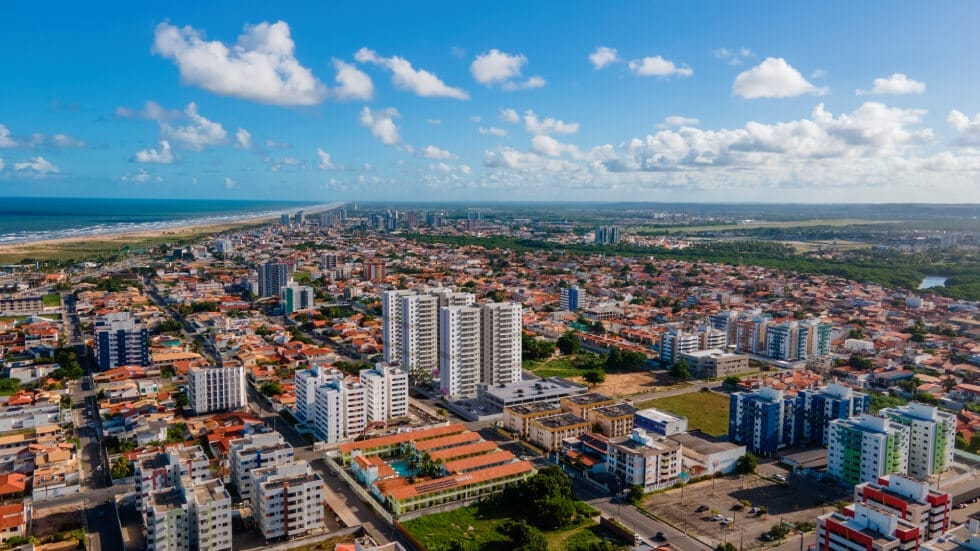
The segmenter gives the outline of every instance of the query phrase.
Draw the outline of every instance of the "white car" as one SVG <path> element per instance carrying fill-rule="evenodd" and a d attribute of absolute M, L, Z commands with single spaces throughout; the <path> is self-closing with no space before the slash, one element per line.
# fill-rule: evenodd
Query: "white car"
<path fill-rule="evenodd" d="M 726 518 L 722 520 L 721 523 L 723 526 L 727 526 L 733 523 L 735 521 L 731 518 Z"/>
<path fill-rule="evenodd" d="M 781 482 L 785 482 L 786 481 L 786 477 L 780 474 L 776 474 L 773 478 Z"/>
<path fill-rule="evenodd" d="M 711 518 L 712 521 L 716 521 L 723 520 L 726 518 L 724 516 L 720 514 L 717 514 L 712 517 Z"/>

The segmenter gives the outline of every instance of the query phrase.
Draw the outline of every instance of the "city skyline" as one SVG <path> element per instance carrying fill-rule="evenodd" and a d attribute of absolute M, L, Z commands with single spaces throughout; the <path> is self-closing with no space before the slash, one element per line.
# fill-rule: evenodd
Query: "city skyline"
<path fill-rule="evenodd" d="M 7 70 L 0 112 L 0 196 L 59 196 L 330 200 L 774 202 L 980 202 L 980 104 L 974 96 L 978 61 L 964 53 L 980 45 L 970 26 L 980 7 L 963 2 L 934 6 L 884 3 L 805 5 L 708 3 L 695 5 L 632 2 L 599 8 L 587 3 L 503 6 L 490 13 L 474 13 L 472 7 L 430 1 L 421 5 L 327 6 L 297 2 L 285 6 L 237 5 L 235 11 L 186 3 L 132 9 L 88 8 L 67 4 L 43 12 L 47 32 L 37 34 L 38 8 L 15 4 L 0 25 L 0 56 Z"/>

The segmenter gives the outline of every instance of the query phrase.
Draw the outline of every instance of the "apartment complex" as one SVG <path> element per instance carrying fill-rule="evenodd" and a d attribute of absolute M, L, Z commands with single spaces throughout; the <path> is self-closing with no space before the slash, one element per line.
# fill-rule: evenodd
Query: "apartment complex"
<path fill-rule="evenodd" d="M 522 380 L 522 308 L 519 303 L 504 302 L 481 305 L 482 319 L 482 383 L 493 386 L 510 384 Z"/>
<path fill-rule="evenodd" d="M 908 465 L 909 428 L 885 418 L 864 414 L 856 418 L 830 420 L 828 434 L 828 474 L 852 485 L 876 480 L 880 477 L 893 473 L 905 473 Z"/>
<path fill-rule="evenodd" d="M 927 478 L 945 471 L 952 463 L 957 421 L 954 414 L 941 411 L 937 407 L 915 402 L 903 406 L 879 410 L 879 415 L 909 428 L 908 475 L 919 478 Z"/>
<path fill-rule="evenodd" d="M 763 456 L 769 456 L 782 448 L 792 446 L 796 444 L 802 431 L 802 416 L 798 414 L 801 406 L 796 396 L 766 386 L 753 392 L 735 392 L 730 395 L 729 440 L 738 444 L 745 445 L 750 452 Z"/>
<path fill-rule="evenodd" d="M 293 464 L 294 448 L 277 432 L 260 434 L 255 434 L 232 440 L 229 444 L 229 459 L 231 480 L 237 490 L 242 501 L 251 501 L 254 496 L 252 481 L 252 470 L 262 468 Z"/>
<path fill-rule="evenodd" d="M 244 367 L 239 365 L 222 367 L 214 366 L 194 366 L 189 368 L 187 377 L 189 402 L 191 407 L 196 414 L 240 409 L 247 406 L 245 372 Z"/>
<path fill-rule="evenodd" d="M 854 487 L 854 502 L 870 504 L 909 521 L 920 528 L 920 534 L 923 539 L 932 539 L 946 532 L 949 527 L 952 502 L 950 494 L 932 490 L 928 482 L 897 474 L 882 476 L 878 480 L 860 484 Z"/>
<path fill-rule="evenodd" d="M 289 283 L 290 268 L 288 264 L 276 262 L 268 262 L 259 267 L 258 272 L 258 294 L 262 297 L 270 297 L 279 295 L 283 287 L 286 287 Z"/>
<path fill-rule="evenodd" d="M 294 463 L 258 468 L 251 471 L 253 489 L 255 497 L 252 509 L 255 524 L 267 542 L 304 536 L 324 528 L 324 514 L 326 503 L 324 497 L 324 483 L 320 475 L 314 471 L 306 461 L 298 461 Z"/>
<path fill-rule="evenodd" d="M 816 389 L 804 389 L 799 392 L 803 407 L 803 439 L 809 443 L 827 446 L 827 431 L 830 421 L 834 419 L 847 419 L 869 411 L 870 405 L 870 395 L 856 392 L 849 387 L 834 382 L 825 387 Z"/>
<path fill-rule="evenodd" d="M 513 433 L 519 434 L 521 438 L 528 438 L 530 423 L 534 419 L 556 415 L 561 413 L 561 408 L 556 404 L 549 402 L 542 401 L 510 406 L 504 408 L 503 413 L 502 426 L 507 430 Z"/>
<path fill-rule="evenodd" d="M 530 421 L 528 427 L 528 439 L 537 446 L 547 451 L 555 451 L 559 449 L 563 440 L 567 438 L 576 438 L 589 431 L 591 424 L 588 420 L 572 413 L 563 413 L 553 416 L 537 418 Z"/>
<path fill-rule="evenodd" d="M 871 551 L 918 551 L 923 534 L 918 526 L 888 511 L 870 504 L 859 503 L 847 507 L 842 511 L 825 514 L 817 518 L 817 541 L 821 551 L 853 551 L 860 549 Z"/>
<path fill-rule="evenodd" d="M 707 379 L 721 378 L 729 376 L 741 374 L 749 371 L 749 356 L 727 352 L 717 348 L 681 353 L 680 357 L 688 363 L 690 373 L 692 378 Z"/>
<path fill-rule="evenodd" d="M 482 352 L 481 309 L 475 306 L 452 306 L 439 309 L 439 370 L 441 391 L 443 395 L 453 399 L 476 396 L 477 386 L 481 382 L 482 368 L 481 356 Z"/>
<path fill-rule="evenodd" d="M 586 302 L 585 295 L 585 291 L 576 285 L 560 289 L 559 305 L 559 309 L 565 311 L 574 311 L 584 307 Z"/>
<path fill-rule="evenodd" d="M 108 313 L 96 319 L 95 324 L 95 354 L 101 371 L 107 370 L 126 365 L 147 366 L 151 365 L 149 350 L 149 333 L 147 327 L 126 312 Z"/>
<path fill-rule="evenodd" d="M 285 313 L 288 314 L 303 310 L 307 310 L 313 308 L 315 299 L 314 289 L 311 287 L 298 285 L 290 281 L 287 285 L 283 286 L 280 292 L 281 302 Z"/>
<path fill-rule="evenodd" d="M 682 471 L 683 463 L 682 446 L 670 440 L 658 439 L 640 429 L 634 429 L 629 435 L 612 438 L 608 441 L 607 453 L 608 457 L 607 466 L 608 471 L 630 486 L 642 486 L 647 492 L 673 485 Z"/>

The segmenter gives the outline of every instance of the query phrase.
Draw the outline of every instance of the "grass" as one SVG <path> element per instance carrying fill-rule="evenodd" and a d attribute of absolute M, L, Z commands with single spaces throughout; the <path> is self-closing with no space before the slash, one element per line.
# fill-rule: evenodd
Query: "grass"
<path fill-rule="evenodd" d="M 721 436 L 727 434 L 729 410 L 729 397 L 713 392 L 695 392 L 674 396 L 654 399 L 636 404 L 637 408 L 656 408 L 688 419 L 688 427 L 690 431 L 696 429 L 713 436 Z"/>
<path fill-rule="evenodd" d="M 61 307 L 61 298 L 59 294 L 55 293 L 51 293 L 43 296 L 42 300 L 43 306 L 48 307 Z"/>
<path fill-rule="evenodd" d="M 523 362 L 523 368 L 542 378 L 551 377 L 573 377 L 585 375 L 585 370 L 574 367 L 572 363 L 572 358 L 567 356 L 559 356 L 559 357 L 543 360 L 527 360 Z"/>
<path fill-rule="evenodd" d="M 696 232 L 755 229 L 764 228 L 799 228 L 823 226 L 838 227 L 857 225 L 894 223 L 894 220 L 881 220 L 849 219 L 843 218 L 841 219 L 819 219 L 792 221 L 758 221 L 736 224 L 716 224 L 691 226 L 679 225 L 658 227 L 654 226 L 633 226 L 626 229 L 629 230 L 661 233 L 666 230 L 672 232 L 685 232 L 689 233 Z"/>

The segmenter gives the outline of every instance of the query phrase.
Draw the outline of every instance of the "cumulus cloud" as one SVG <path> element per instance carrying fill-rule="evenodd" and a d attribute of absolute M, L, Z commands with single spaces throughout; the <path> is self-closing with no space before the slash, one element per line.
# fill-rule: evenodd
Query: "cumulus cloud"
<path fill-rule="evenodd" d="M 433 145 L 429 145 L 421 150 L 421 155 L 426 158 L 433 159 L 453 159 L 457 157 L 450 152 Z"/>
<path fill-rule="evenodd" d="M 56 174 L 60 172 L 60 169 L 42 156 L 36 156 L 27 161 L 15 162 L 14 167 L 15 171 L 37 175 L 41 176 L 51 174 Z"/>
<path fill-rule="evenodd" d="M 235 188 L 239 185 L 236 181 L 229 177 L 225 177 L 224 182 L 225 188 L 230 190 Z"/>
<path fill-rule="evenodd" d="M 165 140 L 161 140 L 159 144 L 159 148 L 149 148 L 137 152 L 132 160 L 139 163 L 169 164 L 173 162 L 174 158 L 169 142 Z"/>
<path fill-rule="evenodd" d="M 172 109 L 166 109 L 154 101 L 147 100 L 142 110 L 121 106 L 116 108 L 115 113 L 117 117 L 126 118 L 143 119 L 156 121 L 173 120 L 181 118 L 183 115 L 180 110 Z"/>
<path fill-rule="evenodd" d="M 496 136 L 500 137 L 507 136 L 507 131 L 504 129 L 496 127 L 480 127 L 478 130 L 480 135 L 487 135 Z"/>
<path fill-rule="evenodd" d="M 398 127 L 393 120 L 401 117 L 397 109 L 391 108 L 376 110 L 372 110 L 365 106 L 360 113 L 360 124 L 365 127 L 370 129 L 373 136 L 377 138 L 386 145 L 391 145 L 398 144 L 401 140 Z"/>
<path fill-rule="evenodd" d="M 541 121 L 533 111 L 527 110 L 524 115 L 525 128 L 529 132 L 536 135 L 549 134 L 573 134 L 577 132 L 579 128 L 579 123 L 569 123 L 549 117 L 542 120 Z"/>
<path fill-rule="evenodd" d="M 654 56 L 631 60 L 628 65 L 629 69 L 635 74 L 639 76 L 655 76 L 666 77 L 671 76 L 688 77 L 693 75 L 693 70 L 685 64 L 676 64 L 660 56 Z"/>
<path fill-rule="evenodd" d="M 13 136 L 9 128 L 0 123 L 0 148 L 32 148 L 40 146 L 46 146 L 56 148 L 81 148 L 87 145 L 84 141 L 75 138 L 69 135 L 62 133 L 55 134 L 49 137 L 41 133 L 34 133 L 25 138 L 18 138 Z"/>
<path fill-rule="evenodd" d="M 251 133 L 246 130 L 247 129 L 239 128 L 236 132 L 236 147 L 243 149 L 251 149 L 252 145 L 252 138 Z"/>
<path fill-rule="evenodd" d="M 587 57 L 596 71 L 609 65 L 620 61 L 617 50 L 615 48 L 605 47 L 596 47 L 598 48 Z"/>
<path fill-rule="evenodd" d="M 966 147 L 980 147 L 980 113 L 976 114 L 972 118 L 958 110 L 951 110 L 947 117 L 946 121 L 957 133 L 953 140 L 954 145 Z"/>
<path fill-rule="evenodd" d="M 774 58 L 770 57 L 758 65 L 737 75 L 732 88 L 733 95 L 748 99 L 793 97 L 807 94 L 820 96 L 827 92 L 827 88 L 818 88 L 809 82 L 793 67 L 784 58 Z"/>
<path fill-rule="evenodd" d="M 661 128 L 691 126 L 696 126 L 700 124 L 700 120 L 696 118 L 674 115 L 665 117 L 664 122 L 657 126 Z"/>
<path fill-rule="evenodd" d="M 220 123 L 214 122 L 199 114 L 197 106 L 193 101 L 184 109 L 184 114 L 190 123 L 182 126 L 174 126 L 165 122 L 160 122 L 160 131 L 162 139 L 173 142 L 188 150 L 201 152 L 208 147 L 227 144 L 227 133 Z"/>
<path fill-rule="evenodd" d="M 328 92 L 326 86 L 317 79 L 311 70 L 301 65 L 295 56 L 295 45 L 291 37 L 289 25 L 284 20 L 273 23 L 264 22 L 256 25 L 246 25 L 236 44 L 230 46 L 218 41 L 205 41 L 204 33 L 189 26 L 179 27 L 163 22 L 156 27 L 152 52 L 175 62 L 184 83 L 200 87 L 216 94 L 276 105 L 315 105 L 324 100 Z"/>
<path fill-rule="evenodd" d="M 329 170 L 334 168 L 334 164 L 332 162 L 330 154 L 326 152 L 321 148 L 317 148 L 318 168 L 322 170 Z"/>
<path fill-rule="evenodd" d="M 580 157 L 579 149 L 573 145 L 563 144 L 551 136 L 543 135 L 537 135 L 532 138 L 531 147 L 532 151 L 551 157 L 557 157 L 563 154 L 569 154 L 574 157 Z"/>
<path fill-rule="evenodd" d="M 392 84 L 399 89 L 412 92 L 421 97 L 443 97 L 462 100 L 469 99 L 468 93 L 462 89 L 448 86 L 434 74 L 422 69 L 415 69 L 410 62 L 403 58 L 398 56 L 387 58 L 379 56 L 376 52 L 367 48 L 361 48 L 355 55 L 355 59 L 361 63 L 369 63 L 381 66 L 392 72 Z"/>
<path fill-rule="evenodd" d="M 500 120 L 508 123 L 515 124 L 519 123 L 521 119 L 517 111 L 511 108 L 501 108 L 499 115 Z"/>
<path fill-rule="evenodd" d="M 270 138 L 264 142 L 266 147 L 276 149 L 288 148 L 291 147 L 291 144 L 287 142 L 281 142 Z"/>
<path fill-rule="evenodd" d="M 142 184 L 154 181 L 159 183 L 163 181 L 162 177 L 150 173 L 143 168 L 139 168 L 137 171 L 125 174 L 119 179 L 124 182 L 133 182 Z"/>
<path fill-rule="evenodd" d="M 16 142 L 13 138 L 9 129 L 4 125 L 0 123 L 0 148 L 8 148 L 16 146 Z"/>
<path fill-rule="evenodd" d="M 335 79 L 338 85 L 333 91 L 333 96 L 340 101 L 357 100 L 371 100 L 373 96 L 373 83 L 370 77 L 365 73 L 352 64 L 347 63 L 341 60 L 334 59 L 333 64 L 337 73 Z"/>
<path fill-rule="evenodd" d="M 543 87 L 546 83 L 545 79 L 539 76 L 533 76 L 521 82 L 523 66 L 527 64 L 528 60 L 523 54 L 510 54 L 494 48 L 477 56 L 471 64 L 470 69 L 473 78 L 479 83 L 488 87 L 499 85 L 501 89 L 509 91 Z"/>
<path fill-rule="evenodd" d="M 59 133 L 52 136 L 50 140 L 52 146 L 65 148 L 81 148 L 86 146 L 85 142 L 68 135 Z"/>
<path fill-rule="evenodd" d="M 921 94 L 925 92 L 925 83 L 909 79 L 905 74 L 899 73 L 895 73 L 886 78 L 875 78 L 871 90 L 865 90 L 859 89 L 855 91 L 857 95 L 905 94 Z"/>
<path fill-rule="evenodd" d="M 743 47 L 738 49 L 719 48 L 712 51 L 712 54 L 717 58 L 726 62 L 730 65 L 734 66 L 743 64 L 746 59 L 754 56 L 754 53 L 748 48 Z"/>

